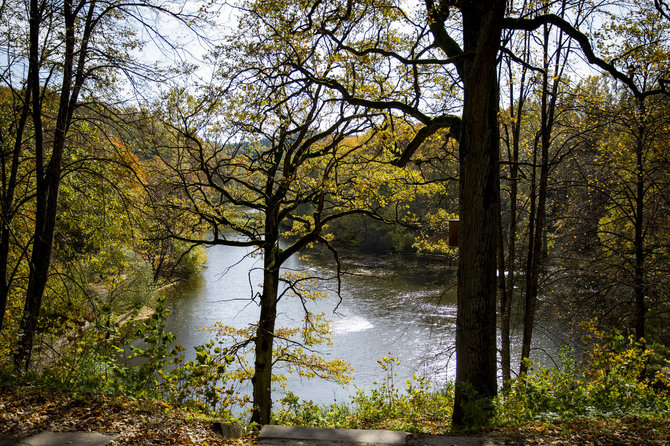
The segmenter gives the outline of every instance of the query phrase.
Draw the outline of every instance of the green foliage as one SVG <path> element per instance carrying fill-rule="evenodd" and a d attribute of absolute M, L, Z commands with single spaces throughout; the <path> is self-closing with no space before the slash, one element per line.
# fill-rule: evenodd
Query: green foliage
<path fill-rule="evenodd" d="M 202 246 L 191 246 L 184 242 L 172 241 L 174 245 L 174 251 L 180 255 L 173 257 L 175 262 L 174 269 L 177 276 L 182 277 L 187 277 L 201 270 L 203 265 L 207 262 L 206 249 Z"/>
<path fill-rule="evenodd" d="M 383 381 L 376 383 L 377 387 L 368 393 L 359 389 L 349 404 L 319 406 L 310 401 L 301 401 L 289 391 L 281 401 L 283 407 L 274 413 L 274 422 L 278 424 L 308 426 L 354 428 L 372 428 L 434 433 L 443 431 L 449 426 L 453 403 L 453 387 L 449 386 L 436 393 L 428 380 L 415 376 L 405 382 L 404 392 L 395 382 L 397 375 L 394 368 L 400 364 L 399 360 L 388 355 L 378 361 L 384 375 Z"/>
<path fill-rule="evenodd" d="M 361 424 L 390 429 L 416 431 L 422 425 L 430 426 L 436 424 L 444 425 L 450 420 L 453 403 L 453 388 L 448 388 L 436 393 L 431 391 L 429 381 L 415 376 L 405 382 L 405 388 L 403 393 L 394 381 L 397 376 L 394 368 L 399 365 L 401 361 L 388 355 L 377 361 L 384 372 L 384 379 L 368 394 L 359 390 L 352 401 Z"/>
<path fill-rule="evenodd" d="M 216 412 L 227 418 L 232 418 L 231 409 L 233 405 L 246 405 L 249 397 L 241 397 L 238 390 L 233 387 L 228 367 L 232 359 L 223 348 L 214 345 L 214 340 L 195 348 L 195 360 L 185 361 L 184 350 L 176 341 L 175 335 L 164 329 L 168 314 L 164 298 L 160 298 L 155 312 L 146 320 L 138 320 L 139 308 L 131 313 L 129 322 L 120 323 L 118 318 L 109 311 L 107 321 L 82 331 L 74 343 L 68 343 L 53 362 L 41 370 L 27 374 L 18 379 L 9 368 L 0 369 L 0 383 L 7 385 L 28 383 L 78 394 L 94 392 L 120 394 L 132 399 L 152 398 L 206 412 Z"/>
<path fill-rule="evenodd" d="M 312 351 L 322 345 L 330 343 L 330 335 L 329 322 L 322 314 L 313 314 L 309 313 L 307 322 L 300 328 L 276 328 L 275 333 L 273 356 L 273 361 L 276 365 L 272 377 L 272 381 L 282 386 L 286 380 L 286 375 L 274 372 L 281 369 L 285 373 L 297 375 L 307 379 L 318 378 L 344 385 L 349 384 L 352 376 L 352 367 L 346 362 L 337 358 L 328 360 L 324 356 Z M 253 370 L 249 367 L 248 359 L 254 352 L 253 343 L 249 341 L 253 336 L 254 327 L 239 329 L 217 323 L 205 329 L 214 336 L 214 338 L 219 345 L 226 345 L 232 362 L 229 372 L 231 379 L 238 381 L 250 381 L 253 376 Z"/>
<path fill-rule="evenodd" d="M 169 280 L 176 274 L 189 274 L 203 263 L 204 251 L 184 242 L 166 242 L 154 234 L 153 223 L 149 220 L 148 199 L 143 185 L 145 170 L 129 147 L 125 132 L 104 119 L 94 125 L 85 119 L 77 119 L 70 130 L 77 136 L 70 139 L 63 155 L 67 168 L 60 185 L 54 246 L 48 280 L 39 315 L 33 359 L 35 371 L 39 374 L 56 363 L 61 365 L 67 363 L 61 356 L 68 356 L 70 351 L 76 352 L 87 336 L 96 337 L 92 332 L 116 315 L 127 314 L 137 307 L 153 305 L 155 291 L 163 280 Z M 20 213 L 13 217 L 8 257 L 5 261 L 8 268 L 8 299 L 0 340 L 0 364 L 8 362 L 16 348 L 19 322 L 22 316 L 29 269 L 31 227 L 35 212 L 33 199 L 26 198 Z M 21 169 L 20 176 L 28 183 L 18 186 L 22 194 L 30 197 L 31 174 Z M 0 99 L 0 107 L 5 109 L 7 97 Z M 8 109 L 8 117 L 17 110 Z M 72 358 L 78 365 L 81 358 Z M 50 96 L 46 102 L 54 102 Z"/>
<path fill-rule="evenodd" d="M 539 418 L 551 418 L 563 416 L 575 416 L 583 410 L 584 384 L 579 378 L 580 374 L 571 355 L 564 351 L 561 356 L 562 368 L 534 368 L 530 374 L 520 377 L 514 382 L 509 391 L 499 396 L 497 422 L 502 424 L 511 423 L 518 423 Z"/>
<path fill-rule="evenodd" d="M 590 418 L 622 418 L 634 416 L 655 416 L 670 411 L 670 381 L 662 372 L 650 373 L 649 363 L 656 353 L 642 344 L 617 332 L 607 334 L 591 327 L 589 336 L 585 338 L 585 358 L 580 362 L 576 361 L 574 351 L 566 348 L 561 353 L 561 368 L 533 367 L 532 372 L 517 379 L 508 390 L 494 401 L 496 415 L 493 424 L 511 426 L 536 421 L 548 421 Z M 384 373 L 383 381 L 377 383 L 377 387 L 369 392 L 358 391 L 348 404 L 320 406 L 310 401 L 301 401 L 295 394 L 288 392 L 281 401 L 282 407 L 273 414 L 276 424 L 339 428 L 370 428 L 391 429 L 425 433 L 444 433 L 450 431 L 453 402 L 453 384 L 436 393 L 431 387 L 429 381 L 415 377 L 407 381 L 403 390 L 395 382 L 396 374 L 394 369 L 400 362 L 389 355 L 378 361 Z M 471 425 L 482 426 L 476 415 L 488 409 L 480 406 L 481 400 L 473 399 L 470 407 L 466 407 L 472 418 Z"/>
<path fill-rule="evenodd" d="M 492 423 L 491 421 L 495 412 L 494 407 L 494 403 L 490 397 L 482 395 L 469 381 L 465 383 L 458 383 L 461 389 L 462 397 L 461 407 L 462 413 L 460 417 L 459 425 L 453 427 L 459 432 L 469 432 L 478 430 L 489 427 Z"/>
<path fill-rule="evenodd" d="M 356 248 L 361 249 L 368 253 L 383 252 L 400 252 L 412 250 L 415 238 L 411 231 L 399 225 L 394 225 L 362 215 L 350 215 L 339 219 L 329 224 L 327 231 L 328 234 L 332 234 L 337 242 Z"/>
<path fill-rule="evenodd" d="M 195 347 L 195 360 L 185 362 L 184 349 L 176 342 L 175 335 L 164 330 L 168 314 L 163 297 L 155 313 L 138 330 L 134 336 L 142 340 L 142 347 L 136 342 L 128 346 L 129 353 L 123 348 L 114 346 L 111 355 L 100 354 L 97 358 L 104 366 L 105 373 L 99 378 L 105 383 L 104 390 L 128 394 L 138 397 L 148 396 L 162 399 L 168 402 L 206 411 L 213 411 L 230 416 L 230 407 L 240 401 L 233 388 L 224 388 L 229 379 L 226 368 L 232 361 L 224 349 L 214 346 L 214 341 Z M 246 403 L 247 399 L 241 399 L 241 404 Z"/>
<path fill-rule="evenodd" d="M 636 415 L 665 413 L 670 407 L 670 382 L 661 372 L 649 377 L 646 372 L 648 363 L 653 352 L 635 339 L 616 332 L 610 335 L 592 329 L 592 335 L 586 338 L 587 345 L 584 359 L 580 367 L 575 360 L 573 350 L 564 349 L 561 355 L 562 366 L 558 368 L 535 367 L 534 372 L 518 378 L 512 385 L 509 391 L 501 395 L 497 402 L 498 410 L 496 422 L 502 424 L 515 424 L 533 420 L 566 419 L 597 416 L 618 417 Z"/>
<path fill-rule="evenodd" d="M 317 427 L 328 428 L 354 428 L 358 427 L 356 419 L 349 406 L 345 404 L 333 404 L 326 406 L 318 405 L 311 401 L 300 400 L 298 396 L 288 390 L 280 401 L 282 407 L 273 413 L 273 418 L 272 422 L 279 425 Z"/>

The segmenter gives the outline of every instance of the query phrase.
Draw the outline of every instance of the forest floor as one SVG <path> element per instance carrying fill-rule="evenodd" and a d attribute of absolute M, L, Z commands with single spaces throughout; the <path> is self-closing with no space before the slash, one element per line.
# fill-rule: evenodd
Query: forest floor
<path fill-rule="evenodd" d="M 236 440 L 224 440 L 212 428 L 214 418 L 180 408 L 176 408 L 155 400 L 136 400 L 114 396 L 95 394 L 74 396 L 70 394 L 57 394 L 43 389 L 22 387 L 18 388 L 0 388 L 0 436 L 22 438 L 43 431 L 67 432 L 76 431 L 97 432 L 117 435 L 112 445 L 252 445 L 258 443 L 258 438 L 252 435 Z M 506 445 L 665 445 L 670 446 L 670 416 L 644 418 L 640 417 L 583 419 L 566 421 L 538 422 L 516 426 L 492 428 L 473 434 L 474 439 L 484 437 L 488 440 L 483 444 Z M 425 439 L 427 444 L 441 444 L 438 437 L 416 437 Z"/>

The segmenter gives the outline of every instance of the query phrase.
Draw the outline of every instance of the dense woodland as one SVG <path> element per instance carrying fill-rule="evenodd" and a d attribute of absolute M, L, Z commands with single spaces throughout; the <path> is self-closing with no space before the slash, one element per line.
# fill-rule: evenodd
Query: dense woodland
<path fill-rule="evenodd" d="M 670 9 L 664 1 L 399 1 L 391 0 L 195 2 L 33 0 L 0 4 L 0 131 L 2 231 L 0 245 L 0 376 L 16 385 L 34 380 L 79 391 L 145 396 L 229 415 L 232 404 L 248 407 L 252 422 L 318 423 L 305 414 L 321 411 L 288 398 L 282 411 L 271 401 L 277 363 L 308 377 L 346 382 L 352 372 L 343 361 L 325 359 L 316 352 L 329 335 L 327 316 L 306 311 L 304 328 L 288 330 L 275 325 L 283 298 L 319 299 L 319 278 L 280 270 L 288 258 L 319 245 L 330 253 L 337 272 L 348 252 L 410 251 L 458 265 L 457 375 L 452 387 L 435 392 L 425 380 L 401 396 L 393 386 L 381 392 L 382 404 L 358 395 L 360 411 L 391 404 L 414 420 L 394 428 L 417 429 L 427 420 L 460 427 L 525 421 L 544 413 L 577 416 L 598 414 L 667 413 L 670 400 Z M 193 362 L 164 327 L 167 311 L 161 289 L 199 270 L 211 245 L 252 246 L 263 259 L 263 287 L 257 297 L 258 323 L 246 330 L 212 327 L 214 341 L 197 348 Z M 581 355 L 557 358 L 558 369 L 540 369 L 529 362 L 539 301 L 558 307 L 562 324 L 585 341 Z M 523 326 L 522 362 L 512 363 L 511 329 Z M 448 220 L 460 219 L 459 248 L 448 246 Z M 241 395 L 235 390 L 240 380 L 252 380 L 253 395 Z M 392 359 L 383 358 L 382 368 L 392 371 Z M 145 348 L 129 345 L 143 338 Z"/>

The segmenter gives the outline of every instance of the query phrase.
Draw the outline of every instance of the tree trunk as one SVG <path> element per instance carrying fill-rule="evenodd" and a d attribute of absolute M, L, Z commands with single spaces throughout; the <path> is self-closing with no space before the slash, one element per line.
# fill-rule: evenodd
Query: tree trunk
<path fill-rule="evenodd" d="M 14 356 L 14 366 L 17 371 L 26 371 L 29 367 L 37 324 L 48 277 L 58 208 L 58 196 L 61 178 L 61 167 L 65 141 L 83 81 L 83 77 L 77 75 L 77 81 L 73 83 L 75 76 L 74 64 L 75 58 L 75 18 L 71 2 L 65 1 L 63 5 L 65 43 L 62 80 L 58 110 L 54 132 L 50 159 L 46 165 L 47 155 L 44 148 L 39 70 L 34 70 L 33 75 L 29 80 L 29 86 L 32 90 L 32 115 L 35 135 L 36 201 L 35 226 L 24 312 L 21 320 L 17 350 Z M 40 16 L 38 1 L 31 0 L 30 13 L 30 62 L 37 64 L 38 57 Z M 80 48 L 78 73 L 83 73 L 84 64 L 95 2 L 91 2 L 84 39 Z"/>
<path fill-rule="evenodd" d="M 645 198 L 643 153 L 644 129 L 641 129 L 637 139 L 636 156 L 636 172 L 637 170 L 636 184 L 634 232 L 635 267 L 634 278 L 635 318 L 635 335 L 638 340 L 644 339 L 645 335 L 645 326 L 646 308 L 645 301 L 646 289 L 644 269 L 645 258 L 644 249 L 644 202 Z M 642 114 L 644 117 L 644 107 L 642 107 Z"/>
<path fill-rule="evenodd" d="M 492 399 L 497 392 L 496 327 L 496 282 L 497 210 L 499 159 L 497 57 L 505 8 L 505 1 L 472 2 L 462 6 L 465 62 L 463 72 L 464 93 L 463 126 L 459 150 L 460 172 L 459 194 L 460 202 L 460 218 L 458 284 L 458 308 L 456 334 L 457 363 L 453 425 L 457 427 L 487 423 L 492 414 Z"/>
<path fill-rule="evenodd" d="M 9 257 L 9 240 L 10 232 L 9 221 L 5 217 L 5 209 L 3 209 L 3 215 L 2 230 L 0 242 L 0 333 L 2 332 L 8 299 L 9 291 L 8 265 Z"/>
<path fill-rule="evenodd" d="M 514 133 L 512 158 L 510 161 L 510 204 L 508 234 L 508 261 L 507 282 L 505 288 L 505 296 L 501 300 L 501 340 L 502 344 L 501 357 L 501 361 L 503 380 L 503 386 L 507 387 L 511 379 L 511 343 L 510 338 L 512 301 L 514 297 L 514 293 L 516 270 L 516 247 L 517 213 L 518 177 L 518 164 L 520 124 L 515 123 Z M 521 112 L 521 106 L 519 106 L 519 115 Z"/>
<path fill-rule="evenodd" d="M 37 182 L 36 189 L 36 223 L 35 236 L 38 232 L 38 225 L 41 221 L 44 207 L 41 198 L 45 197 L 43 192 L 44 158 L 44 142 L 41 115 L 41 101 L 39 71 L 39 40 L 40 26 L 42 18 L 37 0 L 30 0 L 29 31 L 30 46 L 29 53 L 29 62 L 30 66 L 27 87 L 31 92 L 32 98 L 32 115 L 35 150 L 35 165 Z M 24 306 L 24 311 L 20 326 L 17 350 L 14 356 L 14 364 L 17 371 L 27 370 L 31 355 L 37 319 L 34 309 L 35 304 L 41 304 L 41 296 L 39 296 L 39 302 L 35 302 L 35 297 L 31 298 L 35 288 L 34 277 L 34 265 L 32 261 L 35 255 L 33 247 L 29 273 L 29 288 Z M 33 246 L 37 243 L 36 237 L 33 241 Z"/>
<path fill-rule="evenodd" d="M 29 366 L 42 300 L 48 279 L 58 206 L 58 197 L 60 182 L 62 153 L 64 148 L 64 135 L 59 136 L 57 132 L 52 151 L 52 156 L 44 180 L 38 185 L 34 240 L 31 254 L 27 293 L 20 328 L 20 337 L 15 358 L 15 369 L 26 371 Z"/>
<path fill-rule="evenodd" d="M 272 404 L 271 396 L 273 349 L 274 333 L 277 310 L 277 295 L 279 279 L 279 269 L 264 272 L 264 279 L 259 321 L 257 330 L 255 346 L 255 371 L 253 379 L 253 400 L 254 404 L 252 416 L 252 421 L 262 425 L 269 424 L 270 420 Z"/>
<path fill-rule="evenodd" d="M 6 159 L 3 152 L 2 164 L 3 162 L 3 179 L 8 177 L 4 171 L 7 166 L 11 166 L 8 178 L 3 186 L 2 219 L 2 227 L 0 237 L 0 332 L 2 332 L 8 299 L 9 291 L 12 280 L 9 273 L 9 259 L 11 228 L 11 223 L 16 212 L 14 198 L 17 182 L 19 159 L 23 142 L 23 136 L 30 110 L 30 106 L 31 88 L 26 87 L 24 100 L 21 109 L 21 113 L 18 120 L 13 149 L 11 155 L 11 161 Z M 29 64 L 29 79 L 31 76 L 31 70 L 36 69 L 31 61 Z"/>
<path fill-rule="evenodd" d="M 505 349 L 509 355 L 509 315 L 505 312 L 508 307 L 505 274 L 506 270 L 505 261 L 504 239 L 502 217 L 502 200 L 500 186 L 500 180 L 498 180 L 498 192 L 497 215 L 498 237 L 497 241 L 498 251 L 498 282 L 500 305 L 500 325 L 502 349 L 501 350 L 501 363 L 503 375 L 503 382 L 509 381 L 509 356 L 506 364 L 505 362 Z"/>
<path fill-rule="evenodd" d="M 269 424 L 271 415 L 272 403 L 271 395 L 272 377 L 274 332 L 277 312 L 277 299 L 278 295 L 280 266 L 279 257 L 279 237 L 278 226 L 276 222 L 276 214 L 268 210 L 266 217 L 266 236 L 264 250 L 263 290 L 260 303 L 260 316 L 256 332 L 255 349 L 255 372 L 252 380 L 253 386 L 253 408 L 251 421 L 263 425 Z"/>
<path fill-rule="evenodd" d="M 531 193 L 531 211 L 529 217 L 529 244 L 526 275 L 525 304 L 524 324 L 520 370 L 520 374 L 528 373 L 529 361 L 534 325 L 539 284 L 539 275 L 544 256 L 544 241 L 549 168 L 549 151 L 554 122 L 560 72 L 560 55 L 556 53 L 552 90 L 549 92 L 549 84 L 550 70 L 548 53 L 550 32 L 549 27 L 545 25 L 544 30 L 544 51 L 541 106 L 541 118 L 539 139 L 541 148 L 539 183 L 536 188 L 536 158 L 537 150 L 535 149 L 534 156 Z"/>
<path fill-rule="evenodd" d="M 520 370 L 520 374 L 527 373 L 529 366 L 529 360 L 536 309 L 536 305 L 538 292 L 539 272 L 542 250 L 542 234 L 544 230 L 544 222 L 546 202 L 547 176 L 548 171 L 547 162 L 547 147 L 542 144 L 541 167 L 539 187 L 537 194 L 537 205 L 535 205 L 537 187 L 533 179 L 531 198 L 531 213 L 529 217 L 530 224 L 529 237 L 529 244 L 526 275 L 525 304 L 524 323 Z"/>
<path fill-rule="evenodd" d="M 524 67 L 520 81 L 518 103 L 514 109 L 515 100 L 513 90 L 510 86 L 510 108 L 512 120 L 511 151 L 507 150 L 510 169 L 509 190 L 509 217 L 507 246 L 508 250 L 507 259 L 507 275 L 505 289 L 505 295 L 501 300 L 501 362 L 503 382 L 503 387 L 507 388 L 511 380 L 511 342 L 510 338 L 511 322 L 511 312 L 516 282 L 516 251 L 518 208 L 517 200 L 518 196 L 519 153 L 522 119 L 525 100 L 526 70 Z M 510 78 L 512 72 L 511 61 L 509 63 Z M 526 36 L 526 49 L 528 38 Z M 524 55 L 529 54 L 525 50 Z"/>

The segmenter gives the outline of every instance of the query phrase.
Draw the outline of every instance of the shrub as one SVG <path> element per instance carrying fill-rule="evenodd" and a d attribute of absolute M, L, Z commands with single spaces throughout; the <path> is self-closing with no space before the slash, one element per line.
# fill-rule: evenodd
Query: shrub
<path fill-rule="evenodd" d="M 274 422 L 281 424 L 320 427 L 365 428 L 387 429 L 431 433 L 444 432 L 449 427 L 453 404 L 453 386 L 450 385 L 440 391 L 433 391 L 428 380 L 416 376 L 406 381 L 404 391 L 397 386 L 395 367 L 401 364 L 399 360 L 388 355 L 377 361 L 384 372 L 384 378 L 368 393 L 359 389 L 349 404 L 324 406 L 319 406 L 310 401 L 301 401 L 289 391 L 281 401 L 283 407 L 274 413 Z"/>
<path fill-rule="evenodd" d="M 515 424 L 532 420 L 563 419 L 593 416 L 617 417 L 664 413 L 670 410 L 667 377 L 658 372 L 650 376 L 647 372 L 647 365 L 654 352 L 643 343 L 617 332 L 608 334 L 590 327 L 590 333 L 585 339 L 585 353 L 581 368 L 576 364 L 573 350 L 564 349 L 561 355 L 561 368 L 532 367 L 534 372 L 516 379 L 508 392 L 501 394 L 497 401 L 497 424 Z"/>

